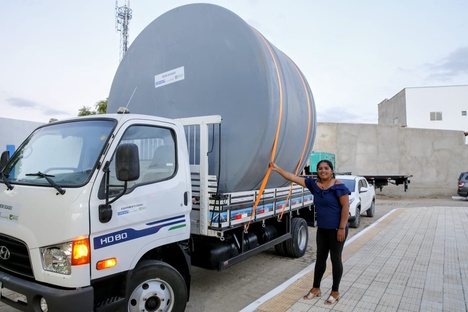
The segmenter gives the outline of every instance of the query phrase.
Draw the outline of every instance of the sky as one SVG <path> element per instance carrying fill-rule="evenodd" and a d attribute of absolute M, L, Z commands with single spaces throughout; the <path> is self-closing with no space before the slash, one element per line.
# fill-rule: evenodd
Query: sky
<path fill-rule="evenodd" d="M 468 85 L 468 1 L 464 0 L 320 0 L 206 0 L 201 2 L 217 4 L 232 11 L 265 36 L 269 41 L 293 60 L 303 72 L 313 93 L 318 122 L 378 123 L 378 104 L 408 87 L 424 87 L 454 85 Z M 107 99 L 120 57 L 120 33 L 116 31 L 115 14 L 116 0 L 87 0 L 75 1 L 53 0 L 0 0 L 0 117 L 42 122 L 48 122 L 51 118 L 62 119 L 77 116 L 81 107 L 93 108 L 97 102 Z M 157 17 L 174 8 L 196 2 L 179 0 L 118 0 L 118 6 L 129 5 L 133 13 L 129 25 L 129 41 L 130 45 L 140 32 Z"/>

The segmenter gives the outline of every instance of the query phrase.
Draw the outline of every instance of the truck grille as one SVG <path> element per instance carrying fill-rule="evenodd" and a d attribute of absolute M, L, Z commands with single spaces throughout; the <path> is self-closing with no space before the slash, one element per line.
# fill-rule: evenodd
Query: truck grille
<path fill-rule="evenodd" d="M 21 241 L 11 237 L 0 234 L 0 269 L 25 276 L 33 278 L 33 273 L 32 268 L 30 262 L 28 250 L 25 244 Z"/>

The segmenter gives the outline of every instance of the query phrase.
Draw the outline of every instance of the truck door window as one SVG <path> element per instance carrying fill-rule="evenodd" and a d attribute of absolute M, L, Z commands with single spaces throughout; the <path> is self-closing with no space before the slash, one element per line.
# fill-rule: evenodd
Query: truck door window
<path fill-rule="evenodd" d="M 138 185 L 163 181 L 169 179 L 175 175 L 177 169 L 176 154 L 176 144 L 174 132 L 168 128 L 144 125 L 136 125 L 128 128 L 122 138 L 119 144 L 130 143 L 136 144 L 138 147 L 140 167 L 140 179 L 128 182 L 128 188 L 130 189 Z M 111 173 L 110 178 L 110 185 L 118 185 L 123 183 L 116 180 L 115 174 L 115 157 L 113 157 L 110 166 Z"/>

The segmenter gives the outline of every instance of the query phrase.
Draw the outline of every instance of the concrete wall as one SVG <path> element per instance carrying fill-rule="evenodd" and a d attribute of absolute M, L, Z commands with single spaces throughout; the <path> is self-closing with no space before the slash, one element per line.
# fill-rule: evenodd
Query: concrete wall
<path fill-rule="evenodd" d="M 29 134 L 37 127 L 43 124 L 43 123 L 28 121 L 14 119 L 4 118 L 0 118 L 0 153 L 6 150 L 6 145 L 14 145 L 16 149 Z"/>
<path fill-rule="evenodd" d="M 399 174 L 412 175 L 410 187 L 411 196 L 449 196 L 456 195 L 457 182 L 460 172 L 468 170 L 468 147 L 465 143 L 465 137 L 463 131 L 423 129 L 416 129 L 390 125 L 353 124 L 333 123 L 318 123 L 316 140 L 313 148 L 314 152 L 328 152 L 336 154 L 336 172 L 351 172 L 358 175 L 394 175 Z M 403 192 L 403 186 L 398 188 L 384 187 L 382 193 L 389 192 L 394 189 L 398 192 Z"/>
<path fill-rule="evenodd" d="M 407 126 L 406 101 L 406 93 L 404 89 L 398 93 L 390 99 L 386 99 L 378 104 L 378 124 L 385 125 L 394 125 Z"/>

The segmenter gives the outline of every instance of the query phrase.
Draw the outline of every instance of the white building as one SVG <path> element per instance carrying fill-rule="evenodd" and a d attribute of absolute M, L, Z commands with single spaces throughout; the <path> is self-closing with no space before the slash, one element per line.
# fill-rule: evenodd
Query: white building
<path fill-rule="evenodd" d="M 386 99 L 378 105 L 378 125 L 399 125 L 403 127 L 430 129 L 455 130 L 460 130 L 468 134 L 468 85 L 461 85 L 459 86 L 423 87 L 405 88 L 390 99 Z"/>
<path fill-rule="evenodd" d="M 34 129 L 44 123 L 13 119 L 0 117 L 0 154 L 6 150 L 10 150 L 10 156 L 13 152 Z"/>

